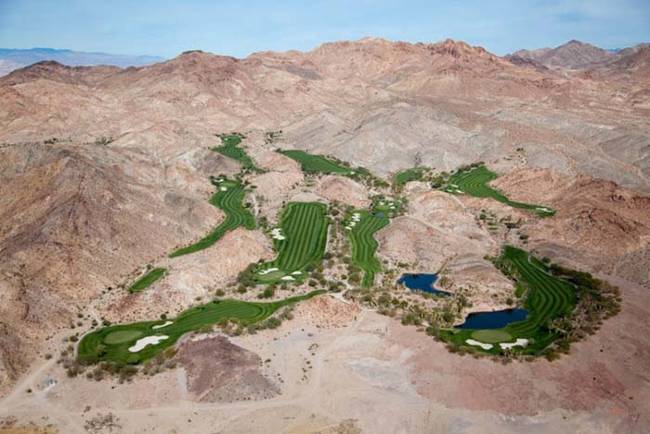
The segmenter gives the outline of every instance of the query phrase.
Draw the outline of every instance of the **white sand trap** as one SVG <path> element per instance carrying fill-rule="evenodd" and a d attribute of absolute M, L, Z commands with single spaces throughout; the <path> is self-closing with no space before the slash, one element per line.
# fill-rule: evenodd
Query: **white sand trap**
<path fill-rule="evenodd" d="M 174 321 L 167 321 L 163 324 L 161 324 L 152 326 L 152 329 L 158 329 L 166 327 L 174 323 L 172 322 Z"/>
<path fill-rule="evenodd" d="M 279 240 L 284 240 L 285 238 L 280 228 L 274 228 L 276 229 L 272 229 L 271 232 L 272 238 Z"/>
<path fill-rule="evenodd" d="M 158 335 L 154 336 L 149 336 L 139 339 L 133 346 L 129 347 L 128 351 L 134 353 L 140 351 L 149 345 L 156 345 L 162 341 L 168 339 L 168 336 L 164 335 Z"/>
<path fill-rule="evenodd" d="M 299 275 L 303 273 L 300 271 L 295 271 L 290 274 L 295 275 Z"/>
<path fill-rule="evenodd" d="M 352 228 L 353 227 L 349 226 L 344 227 L 348 230 L 352 230 Z"/>
<path fill-rule="evenodd" d="M 228 190 L 227 187 L 221 186 L 220 189 L 222 191 L 226 191 Z"/>
<path fill-rule="evenodd" d="M 295 279 L 295 278 L 291 276 L 285 276 L 281 278 L 281 280 L 290 281 L 296 280 Z"/>
<path fill-rule="evenodd" d="M 261 275 L 265 275 L 272 272 L 280 270 L 277 268 L 270 268 L 268 269 L 259 271 L 258 274 Z"/>
<path fill-rule="evenodd" d="M 508 349 L 512 348 L 516 346 L 526 347 L 528 343 L 528 339 L 522 338 L 518 338 L 515 342 L 511 343 L 501 343 L 499 344 L 502 349 Z"/>
<path fill-rule="evenodd" d="M 467 339 L 465 342 L 470 345 L 477 346 L 478 346 L 485 350 L 489 350 L 493 348 L 493 345 L 491 344 L 478 341 L 477 341 L 473 339 Z"/>

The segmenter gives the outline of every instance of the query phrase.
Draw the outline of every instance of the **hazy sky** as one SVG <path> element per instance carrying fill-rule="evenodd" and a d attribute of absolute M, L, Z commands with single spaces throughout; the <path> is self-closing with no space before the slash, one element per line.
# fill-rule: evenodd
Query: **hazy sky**
<path fill-rule="evenodd" d="M 303 0 L 232 1 L 208 0 L 182 1 L 160 0 L 0 0 L 0 47 L 11 48 L 45 47 L 127 54 L 146 54 L 172 57 L 185 50 L 196 49 L 241 57 L 255 51 L 299 49 L 308 50 L 323 42 L 374 36 L 414 42 L 433 42 L 450 37 L 478 45 L 498 54 L 504 54 L 520 48 L 535 48 L 558 45 L 571 39 L 586 41 L 605 48 L 617 48 L 650 41 L 650 0 L 579 0 L 571 1 L 549 0 L 450 0 L 446 1 L 348 0 L 315 1 Z"/>

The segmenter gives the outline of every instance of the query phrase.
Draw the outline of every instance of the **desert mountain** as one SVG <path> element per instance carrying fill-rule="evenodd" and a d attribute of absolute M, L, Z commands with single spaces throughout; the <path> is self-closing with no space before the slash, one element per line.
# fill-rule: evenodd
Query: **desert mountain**
<path fill-rule="evenodd" d="M 64 49 L 41 48 L 23 49 L 14 49 L 0 48 L 0 76 L 4 75 L 14 70 L 36 63 L 43 61 L 54 61 L 71 66 L 83 66 L 110 65 L 122 67 L 135 66 L 139 66 L 159 62 L 164 59 L 156 56 L 144 56 L 124 55 L 93 52 L 83 52 Z"/>
<path fill-rule="evenodd" d="M 616 53 L 597 47 L 593 45 L 575 40 L 573 40 L 554 48 L 544 48 L 532 50 L 518 50 L 510 56 L 515 59 L 526 59 L 550 67 L 560 67 L 572 69 L 581 69 L 603 63 L 616 57 Z"/>
<path fill-rule="evenodd" d="M 44 341 L 57 350 L 55 336 L 74 333 L 76 315 L 83 310 L 99 321 L 141 320 L 184 309 L 232 281 L 249 264 L 272 256 L 271 243 L 261 231 L 236 230 L 227 235 L 228 249 L 210 249 L 174 263 L 167 282 L 140 296 L 127 295 L 122 288 L 148 265 L 165 260 L 169 251 L 199 239 L 225 216 L 207 201 L 213 191 L 209 175 L 238 173 L 238 163 L 208 149 L 221 143 L 215 134 L 239 131 L 246 133 L 246 151 L 265 172 L 251 176 L 253 209 L 273 223 L 282 204 L 295 198 L 338 200 L 354 205 L 367 203 L 371 191 L 348 179 L 322 178 L 311 191 L 304 191 L 304 176 L 297 163 L 274 151 L 278 147 L 334 156 L 388 180 L 399 170 L 421 165 L 440 173 L 481 161 L 502 175 L 497 186 L 516 200 L 547 203 L 559 210 L 556 216 L 541 223 L 526 214 L 485 200 L 451 196 L 422 183 L 407 188 L 412 215 L 399 219 L 379 236 L 385 255 L 407 255 L 416 263 L 439 265 L 452 263 L 457 276 L 481 274 L 502 291 L 504 278 L 485 260 L 504 240 L 476 222 L 483 208 L 500 218 L 514 215 L 532 246 L 581 268 L 648 285 L 647 270 L 636 264 L 649 256 L 650 131 L 647 46 L 617 55 L 574 40 L 560 47 L 502 57 L 460 41 L 415 44 L 370 38 L 324 44 L 309 52 L 261 52 L 242 59 L 196 51 L 186 52 L 173 59 L 141 67 L 71 66 L 49 60 L 12 71 L 0 79 L 0 325 L 0 393 L 6 390 L 38 356 Z M 596 68 L 568 75 L 551 67 L 584 68 L 598 64 Z M 276 143 L 266 140 L 270 131 L 283 131 Z"/>

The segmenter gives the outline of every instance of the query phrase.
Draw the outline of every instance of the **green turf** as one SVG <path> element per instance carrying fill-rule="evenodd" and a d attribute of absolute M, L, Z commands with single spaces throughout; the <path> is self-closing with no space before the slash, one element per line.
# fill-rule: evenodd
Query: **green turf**
<path fill-rule="evenodd" d="M 378 244 L 373 235 L 379 230 L 389 224 L 389 219 L 384 212 L 360 210 L 355 210 L 344 222 L 350 242 L 352 255 L 351 256 L 352 263 L 360 268 L 365 272 L 362 281 L 362 286 L 367 287 L 371 287 L 374 282 L 375 273 L 381 271 L 381 265 L 375 256 Z"/>
<path fill-rule="evenodd" d="M 244 149 L 239 146 L 242 141 L 243 136 L 239 134 L 232 134 L 228 135 L 220 135 L 222 145 L 217 147 L 212 148 L 212 150 L 220 153 L 230 158 L 237 160 L 242 166 L 242 168 L 257 172 L 264 172 L 261 168 L 257 167 L 253 161 L 248 155 Z"/>
<path fill-rule="evenodd" d="M 300 150 L 284 150 L 279 152 L 300 163 L 303 171 L 307 173 L 312 173 L 337 174 L 349 176 L 357 175 L 361 171 L 365 172 L 365 169 L 354 169 L 338 163 L 324 156 L 311 154 Z"/>
<path fill-rule="evenodd" d="M 225 212 L 226 216 L 222 223 L 205 237 L 195 243 L 172 252 L 169 256 L 173 258 L 208 248 L 218 241 L 227 232 L 235 229 L 240 226 L 250 229 L 255 229 L 255 219 L 251 212 L 242 205 L 245 195 L 245 191 L 239 182 L 222 177 L 213 179 L 213 183 L 217 188 L 217 192 L 213 194 L 210 200 L 211 204 L 221 209 Z"/>
<path fill-rule="evenodd" d="M 393 199 L 382 197 L 377 197 L 373 199 L 372 210 L 380 216 L 383 214 L 389 217 L 394 217 L 398 215 L 402 207 L 402 200 Z"/>
<path fill-rule="evenodd" d="M 135 293 L 144 290 L 156 281 L 162 278 L 166 272 L 166 268 L 154 268 L 137 280 L 128 288 L 129 292 Z"/>
<path fill-rule="evenodd" d="M 549 217 L 555 214 L 555 210 L 544 206 L 513 201 L 509 199 L 500 192 L 488 185 L 492 181 L 497 178 L 497 174 L 491 171 L 484 165 L 477 166 L 459 170 L 450 177 L 447 183 L 442 189 L 447 192 L 453 194 L 460 194 L 465 193 L 475 197 L 484 198 L 491 198 L 514 208 L 524 209 L 533 212 L 541 217 Z"/>
<path fill-rule="evenodd" d="M 309 269 L 317 266 L 321 261 L 325 251 L 327 236 L 328 220 L 326 215 L 327 207 L 323 203 L 309 202 L 291 202 L 285 207 L 280 220 L 279 235 L 285 239 L 274 239 L 274 246 L 278 254 L 275 260 L 258 265 L 254 271 L 254 278 L 256 282 L 266 284 L 281 281 L 292 281 L 281 278 L 289 276 L 296 281 L 302 281 L 307 275 Z M 265 270 L 276 268 L 279 270 L 265 274 Z"/>
<path fill-rule="evenodd" d="M 395 188 L 399 188 L 403 187 L 406 183 L 413 181 L 421 180 L 426 170 L 425 168 L 421 167 L 415 167 L 411 168 L 397 172 L 393 179 L 393 185 Z"/>
<path fill-rule="evenodd" d="M 258 303 L 233 300 L 219 300 L 186 310 L 173 319 L 169 319 L 173 324 L 153 330 L 153 326 L 164 324 L 162 320 L 141 322 L 110 326 L 89 333 L 82 338 L 78 346 L 78 358 L 80 362 L 88 364 L 105 361 L 128 364 L 136 364 L 151 358 L 165 349 L 175 344 L 178 339 L 185 334 L 202 328 L 216 324 L 224 320 L 237 320 L 244 325 L 249 325 L 267 318 L 280 308 L 321 294 L 326 291 L 320 290 L 301 296 L 293 297 L 271 303 Z M 143 337 L 164 335 L 169 337 L 155 345 L 149 345 L 138 352 L 133 353 L 127 350 Z"/>
<path fill-rule="evenodd" d="M 506 246 L 498 260 L 499 267 L 507 269 L 511 275 L 517 279 L 518 283 L 527 286 L 526 298 L 523 305 L 529 312 L 527 318 L 523 321 L 512 323 L 501 329 L 480 331 L 479 335 L 491 336 L 491 343 L 495 343 L 494 337 L 499 332 L 504 332 L 512 337 L 511 341 L 517 338 L 525 338 L 529 340 L 529 345 L 524 349 L 516 349 L 525 354 L 537 354 L 554 341 L 558 337 L 549 328 L 549 324 L 554 319 L 570 315 L 576 305 L 576 291 L 574 286 L 566 280 L 549 274 L 548 267 L 542 262 L 530 255 L 526 251 L 510 246 Z M 477 331 L 469 329 L 454 329 L 442 331 L 441 337 L 458 345 L 465 345 L 465 340 L 471 338 L 478 340 L 476 336 Z M 499 346 L 495 345 L 493 349 L 487 352 L 496 353 L 500 352 Z M 477 347 L 470 347 L 477 351 Z"/>
<path fill-rule="evenodd" d="M 477 330 L 471 333 L 471 338 L 482 342 L 489 343 L 509 342 L 513 338 L 509 333 L 502 329 L 496 329 L 494 330 Z"/>
<path fill-rule="evenodd" d="M 110 333 L 105 337 L 104 342 L 111 345 L 124 343 L 126 342 L 130 342 L 139 338 L 143 335 L 142 331 L 138 330 L 119 330 Z"/>

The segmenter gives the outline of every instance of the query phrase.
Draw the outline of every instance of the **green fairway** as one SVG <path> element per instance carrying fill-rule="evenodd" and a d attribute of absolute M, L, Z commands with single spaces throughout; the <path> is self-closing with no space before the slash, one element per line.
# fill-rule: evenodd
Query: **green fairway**
<path fill-rule="evenodd" d="M 168 321 L 147 321 L 128 324 L 109 326 L 87 334 L 80 340 L 77 352 L 79 361 L 86 364 L 90 364 L 105 361 L 127 364 L 136 364 L 151 358 L 165 349 L 175 344 L 178 339 L 185 334 L 226 320 L 237 320 L 243 325 L 249 325 L 267 318 L 280 308 L 321 294 L 326 291 L 312 291 L 308 294 L 268 303 L 257 303 L 234 300 L 219 300 L 189 309 L 180 314 L 175 318 Z M 141 339 L 156 336 L 168 337 L 158 343 L 145 346 L 137 352 L 128 351 Z"/>
<path fill-rule="evenodd" d="M 128 288 L 129 292 L 135 293 L 144 290 L 156 281 L 162 278 L 166 272 L 166 268 L 154 268 L 137 280 Z"/>
<path fill-rule="evenodd" d="M 396 173 L 393 179 L 393 186 L 395 189 L 399 189 L 409 182 L 413 181 L 417 181 L 422 179 L 426 171 L 425 167 L 415 167 L 409 169 L 403 170 Z"/>
<path fill-rule="evenodd" d="M 347 231 L 351 247 L 351 257 L 352 263 L 360 268 L 365 272 L 362 282 L 362 286 L 367 287 L 371 287 L 374 282 L 375 273 L 381 271 L 381 265 L 375 256 L 378 244 L 373 235 L 379 230 L 389 224 L 389 219 L 383 211 L 377 211 L 355 210 L 344 222 Z"/>
<path fill-rule="evenodd" d="M 513 201 L 509 199 L 497 190 L 490 187 L 488 184 L 492 181 L 497 178 L 497 174 L 491 171 L 484 165 L 477 166 L 459 170 L 450 177 L 447 183 L 442 189 L 447 192 L 453 194 L 461 194 L 465 193 L 475 197 L 484 198 L 491 198 L 514 208 L 524 209 L 533 212 L 541 217 L 549 217 L 555 214 L 555 210 L 544 206 Z"/>
<path fill-rule="evenodd" d="M 324 156 L 311 154 L 300 150 L 284 150 L 279 152 L 300 163 L 303 171 L 306 173 L 311 173 L 338 174 L 348 176 L 362 175 L 368 172 L 364 169 L 356 169 L 348 167 Z"/>
<path fill-rule="evenodd" d="M 490 330 L 455 329 L 442 331 L 441 337 L 458 345 L 465 346 L 467 339 L 473 339 L 488 343 L 505 342 L 519 338 L 528 339 L 528 344 L 525 348 L 517 347 L 523 354 L 536 354 L 553 342 L 557 336 L 549 326 L 552 320 L 571 315 L 576 303 L 576 291 L 574 286 L 565 279 L 551 275 L 548 268 L 544 263 L 529 255 L 526 251 L 510 246 L 506 246 L 498 260 L 499 268 L 508 270 L 508 274 L 517 279 L 518 283 L 527 288 L 525 296 L 524 306 L 528 311 L 528 315 L 525 320 L 509 324 L 501 329 Z M 498 353 L 502 350 L 498 344 L 487 352 Z"/>
<path fill-rule="evenodd" d="M 179 256 L 191 253 L 208 248 L 218 241 L 226 232 L 233 230 L 240 226 L 244 226 L 247 229 L 255 229 L 255 219 L 249 210 L 242 205 L 245 195 L 245 191 L 242 186 L 238 181 L 228 179 L 224 177 L 219 177 L 212 180 L 213 184 L 217 187 L 217 192 L 213 194 L 210 200 L 211 204 L 223 210 L 226 215 L 224 221 L 205 237 L 195 243 L 172 252 L 169 256 L 173 258 Z"/>
<path fill-rule="evenodd" d="M 266 284 L 281 281 L 302 281 L 307 275 L 309 268 L 317 266 L 320 262 L 325 252 L 327 237 L 328 220 L 326 214 L 327 206 L 321 203 L 311 202 L 307 203 L 301 202 L 291 202 L 285 208 L 282 214 L 279 227 L 270 231 L 274 241 L 274 246 L 278 254 L 275 260 L 260 264 L 254 270 L 253 278 L 256 282 Z"/>
<path fill-rule="evenodd" d="M 245 169 L 256 172 L 264 172 L 261 168 L 257 167 L 253 161 L 248 155 L 243 148 L 238 146 L 242 142 L 243 136 L 235 133 L 233 134 L 225 135 L 219 135 L 223 145 L 211 149 L 228 157 L 239 161 L 242 166 L 242 169 Z"/>

